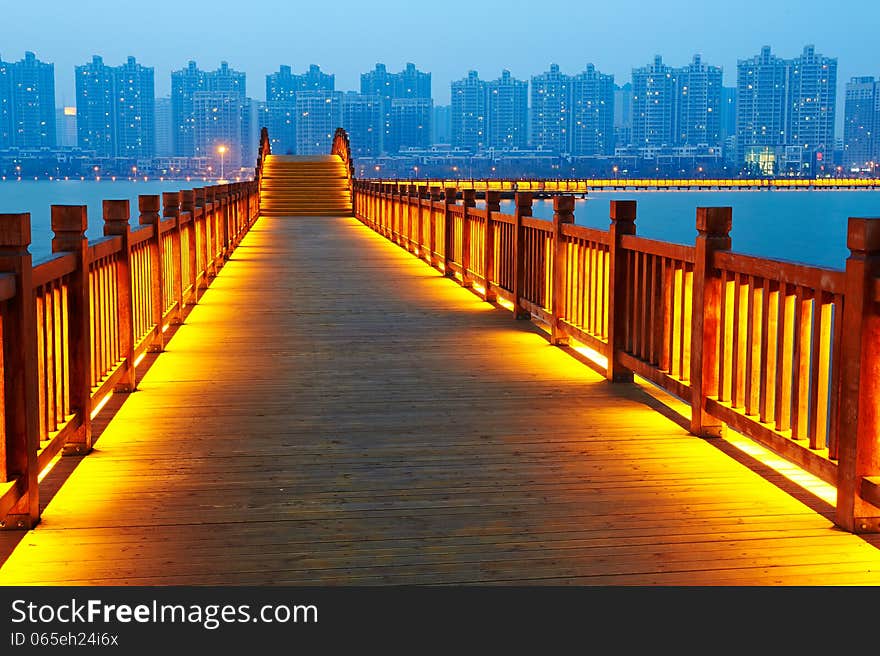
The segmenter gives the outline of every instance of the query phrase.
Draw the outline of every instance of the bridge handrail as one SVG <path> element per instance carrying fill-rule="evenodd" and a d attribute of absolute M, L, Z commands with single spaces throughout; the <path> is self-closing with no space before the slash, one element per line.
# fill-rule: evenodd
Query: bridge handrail
<path fill-rule="evenodd" d="M 507 304 L 516 316 L 544 323 L 554 344 L 577 342 L 595 351 L 600 370 L 612 381 L 631 380 L 635 373 L 691 404 L 690 432 L 707 437 L 719 435 L 725 426 L 750 437 L 837 487 L 836 523 L 849 531 L 879 531 L 880 523 L 880 359 L 880 219 L 849 218 L 847 246 L 852 250 L 844 272 L 731 252 L 732 209 L 725 207 L 696 208 L 697 238 L 690 246 L 636 237 L 636 201 L 611 201 L 608 231 L 573 226 L 573 195 L 554 197 L 554 221 L 532 218 L 533 191 L 517 191 L 512 214 L 500 214 L 500 189 L 485 190 L 485 209 L 476 209 L 475 183 L 355 180 L 354 187 L 355 216 L 371 228 L 489 300 Z M 553 190 L 568 188 L 553 182 Z"/>
<path fill-rule="evenodd" d="M 262 172 L 266 157 L 268 157 L 271 153 L 271 141 L 268 134 L 268 130 L 265 126 L 261 128 L 260 137 L 260 141 L 257 160 L 255 168 L 255 174 L 254 178 L 258 183 L 262 178 Z"/>
<path fill-rule="evenodd" d="M 337 128 L 334 134 L 331 149 L 331 154 L 340 156 L 347 169 L 349 181 L 354 178 L 354 164 L 352 156 L 349 137 L 345 129 L 341 128 Z"/>
<path fill-rule="evenodd" d="M 459 189 L 467 188 L 482 191 L 488 190 L 492 191 L 554 193 L 584 193 L 590 191 L 633 189 L 744 189 L 828 189 L 835 188 L 858 189 L 880 189 L 880 178 L 854 178 L 818 178 L 814 179 L 798 178 L 737 178 L 727 179 L 705 178 L 684 179 L 646 178 L 618 178 L 600 179 L 594 178 L 572 179 L 536 179 L 532 180 L 499 178 L 473 179 L 450 178 L 446 179 L 436 178 L 406 179 L 361 178 L 366 182 L 412 184 L 443 188 L 453 186 Z"/>
<path fill-rule="evenodd" d="M 90 241 L 85 236 L 88 225 L 87 206 L 51 206 L 52 256 L 34 265 L 29 250 L 31 239 L 30 214 L 0 214 L 0 443 L 7 458 L 0 463 L 0 527 L 29 529 L 40 520 L 38 475 L 60 454 L 85 454 L 92 449 L 91 422 L 113 393 L 133 391 L 138 383 L 137 366 L 147 353 L 163 350 L 166 330 L 183 320 L 189 306 L 194 305 L 259 215 L 259 185 L 257 180 L 163 193 L 138 196 L 138 228 L 132 229 L 129 200 L 103 201 L 104 237 Z"/>

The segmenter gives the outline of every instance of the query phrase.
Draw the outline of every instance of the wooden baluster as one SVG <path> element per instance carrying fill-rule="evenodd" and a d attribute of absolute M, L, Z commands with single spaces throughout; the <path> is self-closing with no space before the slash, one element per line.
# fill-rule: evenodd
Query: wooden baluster
<path fill-rule="evenodd" d="M 179 194 L 175 192 L 163 192 L 162 196 L 163 210 L 163 218 L 174 218 L 174 226 L 171 232 L 171 243 L 172 249 L 171 256 L 173 281 L 172 286 L 174 298 L 177 307 L 171 318 L 171 323 L 178 324 L 182 322 L 183 316 L 183 292 L 181 246 L 181 227 L 179 217 Z"/>
<path fill-rule="evenodd" d="M 130 209 L 129 200 L 104 200 L 103 204 L 104 236 L 121 236 L 122 244 L 119 258 L 116 263 L 117 307 L 116 321 L 119 338 L 119 355 L 124 361 L 125 373 L 116 387 L 116 392 L 130 392 L 136 389 L 134 361 L 133 291 L 132 286 Z"/>
<path fill-rule="evenodd" d="M 494 264 L 495 247 L 495 231 L 492 223 L 491 216 L 493 212 L 500 212 L 500 198 L 501 196 L 499 191 L 486 191 L 486 219 L 484 235 L 484 241 L 483 260 L 484 268 L 483 273 L 485 285 L 484 298 L 487 302 L 494 302 L 496 299 L 496 295 L 491 289 L 491 281 Z"/>
<path fill-rule="evenodd" d="M 462 225 L 462 242 L 461 246 L 462 258 L 461 266 L 462 270 L 462 274 L 461 285 L 467 288 L 472 287 L 473 282 L 468 271 L 471 265 L 471 235 L 470 222 L 468 214 L 469 210 L 476 206 L 476 192 L 472 187 L 462 191 L 463 200 Z"/>
<path fill-rule="evenodd" d="M 149 350 L 159 352 L 164 351 L 163 317 L 166 304 L 163 264 L 165 258 L 163 237 L 160 231 L 160 195 L 140 195 L 138 199 L 139 211 L 139 225 L 153 225 L 154 234 L 149 247 L 151 283 L 151 300 L 152 314 L 151 321 L 157 327 Z"/>
<path fill-rule="evenodd" d="M 444 192 L 444 231 L 443 272 L 445 276 L 451 277 L 455 274 L 450 265 L 454 258 L 452 251 L 454 244 L 454 219 L 450 208 L 456 203 L 457 189 L 453 187 L 445 187 Z"/>
<path fill-rule="evenodd" d="M 565 315 L 565 295 L 566 244 L 562 231 L 564 224 L 574 224 L 574 197 L 569 195 L 555 196 L 553 200 L 554 213 L 553 222 L 553 256 L 551 276 L 552 284 L 551 312 L 552 316 L 551 325 L 551 343 L 559 345 L 568 343 L 568 338 L 561 333 L 558 323 Z"/>
<path fill-rule="evenodd" d="M 525 242 L 522 221 L 523 217 L 532 217 L 533 196 L 532 192 L 515 192 L 515 206 L 514 243 L 513 252 L 514 256 L 513 297 L 514 306 L 513 311 L 514 319 L 531 319 L 531 313 L 522 306 L 521 301 L 524 297 L 525 281 Z"/>
<path fill-rule="evenodd" d="M 880 509 L 863 498 L 864 478 L 880 476 L 880 349 L 880 313 L 876 296 L 880 274 L 880 218 L 849 218 L 847 244 L 851 252 L 846 264 L 845 300 L 843 309 L 840 375 L 836 383 L 839 387 L 838 425 L 839 455 L 836 524 L 847 530 L 857 532 L 880 532 Z"/>
<path fill-rule="evenodd" d="M 607 379 L 616 382 L 630 382 L 634 379 L 632 372 L 624 367 L 618 360 L 618 353 L 625 349 L 626 329 L 626 313 L 625 308 L 627 293 L 626 251 L 621 247 L 621 236 L 635 234 L 636 201 L 619 201 L 611 200 L 610 205 L 609 258 L 608 330 L 609 334 L 606 354 L 608 362 L 606 374 Z"/>
<path fill-rule="evenodd" d="M 702 437 L 721 437 L 723 424 L 706 412 L 706 398 L 718 396 L 719 370 L 719 343 L 721 308 L 723 297 L 721 274 L 713 266 L 713 253 L 731 249 L 730 233 L 732 222 L 732 211 L 730 207 L 698 207 L 696 217 L 697 234 L 692 289 L 690 380 L 691 390 L 691 432 Z"/>
<path fill-rule="evenodd" d="M 32 257 L 28 249 L 31 242 L 30 214 L 0 214 L 0 272 L 15 274 L 15 296 L 9 301 L 7 318 L 3 323 L 2 358 L 3 390 L 5 394 L 5 441 L 1 447 L 3 481 L 19 480 L 21 498 L 6 514 L 0 514 L 0 529 L 32 529 L 40 520 L 37 456 L 40 438 L 37 327 L 36 308 L 32 274 Z"/>

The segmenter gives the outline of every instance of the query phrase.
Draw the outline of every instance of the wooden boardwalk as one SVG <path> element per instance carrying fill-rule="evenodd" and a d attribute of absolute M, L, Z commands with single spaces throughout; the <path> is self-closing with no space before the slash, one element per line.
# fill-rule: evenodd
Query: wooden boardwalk
<path fill-rule="evenodd" d="M 537 328 L 485 303 L 352 219 L 260 219 L 99 439 L 94 452 L 81 460 L 44 510 L 41 525 L 24 536 L 0 570 L 0 584 L 184 585 L 189 584 L 432 584 L 505 583 L 601 585 L 880 584 L 879 542 L 834 529 L 829 509 L 792 485 L 779 487 L 720 442 L 695 438 L 658 410 L 651 397 L 636 385 L 613 385 L 547 341 Z"/>

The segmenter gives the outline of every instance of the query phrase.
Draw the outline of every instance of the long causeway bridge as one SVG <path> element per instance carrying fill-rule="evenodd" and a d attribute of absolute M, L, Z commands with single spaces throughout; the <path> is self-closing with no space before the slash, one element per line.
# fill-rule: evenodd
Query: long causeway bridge
<path fill-rule="evenodd" d="M 52 206 L 52 257 L 32 263 L 28 214 L 0 215 L 0 522 L 0 584 L 413 584 L 525 583 L 609 585 L 793 585 L 880 584 L 880 219 L 850 218 L 846 270 L 836 271 L 747 256 L 732 250 L 730 208 L 695 208 L 696 239 L 688 246 L 640 238 L 635 202 L 611 202 L 608 231 L 574 225 L 571 193 L 556 194 L 552 222 L 532 217 L 532 191 L 517 189 L 513 213 L 501 213 L 498 189 L 423 183 L 355 180 L 346 135 L 339 130 L 328 156 L 307 158 L 272 156 L 265 131 L 253 181 L 139 198 L 135 228 L 127 200 L 103 203 L 104 238 L 88 242 L 85 206 Z"/>

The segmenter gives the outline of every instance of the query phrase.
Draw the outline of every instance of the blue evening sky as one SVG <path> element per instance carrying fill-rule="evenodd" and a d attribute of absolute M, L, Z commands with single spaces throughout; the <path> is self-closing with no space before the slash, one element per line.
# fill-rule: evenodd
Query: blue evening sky
<path fill-rule="evenodd" d="M 18 61 L 28 49 L 56 65 L 57 103 L 74 104 L 73 67 L 99 53 L 109 65 L 120 65 L 129 54 L 156 70 L 156 95 L 170 94 L 170 72 L 194 58 L 202 69 L 215 69 L 221 60 L 247 73 L 248 94 L 260 100 L 265 98 L 265 75 L 288 63 L 298 73 L 313 63 L 336 75 L 337 90 L 359 89 L 359 75 L 382 61 L 394 72 L 410 61 L 431 73 L 435 102 L 448 103 L 450 81 L 475 68 L 485 80 L 497 77 L 503 67 L 522 79 L 543 71 L 554 61 L 567 73 L 579 72 L 590 61 L 621 84 L 629 80 L 632 67 L 646 64 L 659 53 L 669 65 L 681 66 L 699 52 L 706 62 L 723 66 L 726 85 L 734 85 L 736 60 L 754 55 L 767 43 L 779 56 L 794 57 L 810 42 L 822 54 L 838 57 L 838 87 L 853 75 L 880 75 L 880 49 L 876 45 L 880 3 L 857 0 L 839 4 L 821 0 L 743 0 L 721 3 L 668 0 L 643 3 L 498 0 L 451 0 L 441 3 L 394 0 L 269 1 L 265 0 L 210 1 L 150 0 L 109 2 L 89 0 L 4 2 L 0 15 L 0 58 Z"/>

